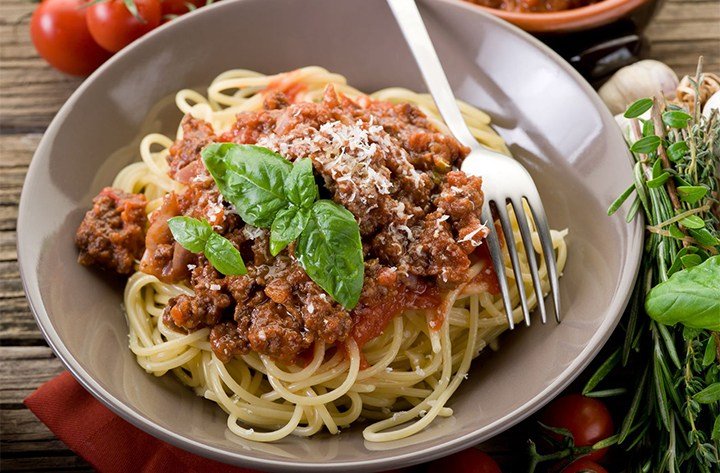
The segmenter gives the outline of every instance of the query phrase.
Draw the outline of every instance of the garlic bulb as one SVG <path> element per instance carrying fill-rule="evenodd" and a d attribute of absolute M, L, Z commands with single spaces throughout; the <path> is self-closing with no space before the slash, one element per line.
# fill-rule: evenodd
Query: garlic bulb
<path fill-rule="evenodd" d="M 706 102 L 702 110 L 702 113 L 705 118 L 709 118 L 711 113 L 713 109 L 717 110 L 720 115 L 720 91 L 716 91 Z"/>
<path fill-rule="evenodd" d="M 655 96 L 661 93 L 668 98 L 673 98 L 679 82 L 678 77 L 672 69 L 663 63 L 655 60 L 643 60 L 634 64 L 621 68 L 598 91 L 600 96 L 613 114 L 623 112 L 628 105 L 641 98 Z"/>
<path fill-rule="evenodd" d="M 684 76 L 681 80 L 677 89 L 676 96 L 676 101 L 693 114 L 694 112 L 696 98 L 699 102 L 701 107 L 706 103 L 715 92 L 720 91 L 720 77 L 713 73 L 703 73 L 702 78 L 698 92 L 699 97 L 696 97 L 696 88 L 694 85 L 694 79 L 689 76 Z"/>

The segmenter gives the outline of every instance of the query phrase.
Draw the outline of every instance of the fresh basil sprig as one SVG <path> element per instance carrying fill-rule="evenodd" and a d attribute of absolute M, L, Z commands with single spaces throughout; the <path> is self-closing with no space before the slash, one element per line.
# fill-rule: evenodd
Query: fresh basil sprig
<path fill-rule="evenodd" d="M 194 253 L 203 253 L 210 263 L 221 273 L 225 275 L 245 275 L 247 271 L 239 251 L 233 245 L 229 240 L 216 233 L 208 222 L 185 216 L 180 216 L 168 219 L 168 225 L 175 240 L 186 249 Z"/>
<path fill-rule="evenodd" d="M 319 200 L 313 204 L 306 228 L 299 236 L 297 246 L 298 260 L 311 278 L 346 308 L 352 308 L 357 304 L 362 290 L 364 268 L 362 248 L 358 225 L 352 213 L 343 207 L 329 200 Z M 326 288 L 333 288 L 331 292 Z"/>
<path fill-rule="evenodd" d="M 245 222 L 257 227 L 269 228 L 278 212 L 287 207 L 288 203 L 284 189 L 285 180 L 292 169 L 292 164 L 277 154 L 266 148 L 249 145 L 238 145 L 230 143 L 215 143 L 206 147 L 202 152 L 203 161 L 217 184 L 224 198 L 235 206 L 237 212 Z"/>
<path fill-rule="evenodd" d="M 270 250 L 273 256 L 278 254 L 293 241 L 297 240 L 295 252 L 299 262 L 310 278 L 346 309 L 353 309 L 358 301 L 362 290 L 364 274 L 363 256 L 359 228 L 354 216 L 343 207 L 329 200 L 318 200 L 319 194 L 310 158 L 300 159 L 292 163 L 273 151 L 259 146 L 224 143 L 213 143 L 202 151 L 203 160 L 224 198 L 233 205 L 238 213 L 245 222 L 258 227 L 271 229 Z"/>
<path fill-rule="evenodd" d="M 674 273 L 668 280 L 657 285 L 649 292 L 645 305 L 646 311 L 649 316 L 661 323 L 671 325 L 681 322 L 688 327 L 718 331 L 720 327 L 720 256 L 712 256 L 703 262 Z M 684 256 L 697 256 L 693 254 Z"/>

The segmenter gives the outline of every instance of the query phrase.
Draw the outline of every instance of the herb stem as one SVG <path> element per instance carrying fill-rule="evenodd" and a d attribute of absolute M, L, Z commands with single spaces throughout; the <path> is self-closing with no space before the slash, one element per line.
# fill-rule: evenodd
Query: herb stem
<path fill-rule="evenodd" d="M 680 221 L 688 216 L 708 211 L 710 208 L 710 204 L 706 204 L 700 207 L 691 209 L 678 214 L 675 216 L 669 219 L 659 223 L 652 228 L 660 229 L 664 227 Z"/>

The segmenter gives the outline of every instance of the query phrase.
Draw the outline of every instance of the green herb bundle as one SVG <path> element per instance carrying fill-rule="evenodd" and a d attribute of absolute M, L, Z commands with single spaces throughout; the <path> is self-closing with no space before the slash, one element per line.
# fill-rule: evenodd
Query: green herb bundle
<path fill-rule="evenodd" d="M 619 446 L 624 472 L 720 472 L 720 334 L 720 223 L 718 217 L 718 204 L 720 149 L 720 119 L 716 110 L 708 117 L 703 117 L 697 102 L 692 115 L 678 106 L 644 98 L 631 105 L 625 115 L 631 122 L 629 141 L 635 162 L 633 184 L 611 206 L 608 213 L 612 214 L 634 195 L 627 217 L 630 222 L 640 211 L 644 215 L 647 233 L 641 269 L 621 326 L 624 336 L 586 383 L 583 394 L 598 397 L 612 397 L 622 420 L 618 433 L 609 440 Z M 698 89 L 702 76 L 699 69 L 694 85 Z M 650 110 L 650 118 L 639 118 Z"/>

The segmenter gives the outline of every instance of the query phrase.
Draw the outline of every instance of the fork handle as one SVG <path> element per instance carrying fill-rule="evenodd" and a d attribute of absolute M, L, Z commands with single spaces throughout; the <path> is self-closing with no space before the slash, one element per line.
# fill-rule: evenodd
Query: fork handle
<path fill-rule="evenodd" d="M 443 119 L 454 136 L 464 145 L 474 150 L 481 147 L 470 131 L 463 118 L 454 95 L 416 4 L 414 0 L 386 0 L 389 5 L 418 65 L 427 87 L 435 102 Z"/>

